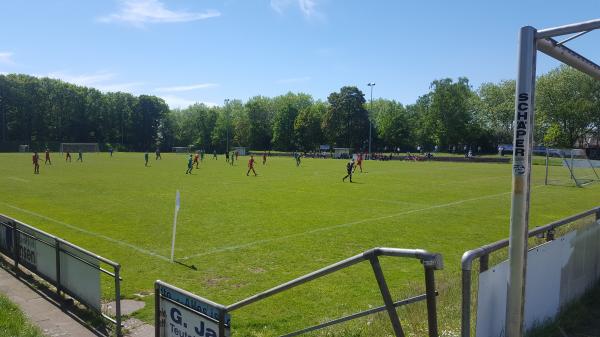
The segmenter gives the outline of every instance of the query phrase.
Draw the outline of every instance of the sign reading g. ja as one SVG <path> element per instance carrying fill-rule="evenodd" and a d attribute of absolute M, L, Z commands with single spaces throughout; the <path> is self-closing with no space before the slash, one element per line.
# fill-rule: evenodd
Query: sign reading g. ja
<path fill-rule="evenodd" d="M 155 319 L 156 333 L 156 337 L 230 337 L 230 317 L 225 311 L 225 307 L 160 281 L 156 281 L 155 285 L 156 307 L 156 315 Z"/>

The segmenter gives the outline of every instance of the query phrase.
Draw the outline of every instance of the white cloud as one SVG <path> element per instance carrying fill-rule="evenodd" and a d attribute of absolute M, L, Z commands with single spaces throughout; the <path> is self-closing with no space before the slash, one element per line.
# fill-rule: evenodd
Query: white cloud
<path fill-rule="evenodd" d="M 124 92 L 135 93 L 136 89 L 145 84 L 142 82 L 125 82 L 123 83 L 116 83 L 100 84 L 93 86 L 97 89 L 103 92 Z"/>
<path fill-rule="evenodd" d="M 14 62 L 12 58 L 13 54 L 12 52 L 0 52 L 0 64 L 10 65 L 14 65 Z"/>
<path fill-rule="evenodd" d="M 167 9 L 162 1 L 156 0 L 120 0 L 120 7 L 118 12 L 102 17 L 98 18 L 99 21 L 108 23 L 113 22 L 122 22 L 132 24 L 136 26 L 142 26 L 147 23 L 164 23 L 187 22 L 207 19 L 217 17 L 221 15 L 220 11 L 212 10 L 206 10 L 202 12 L 176 11 Z"/>
<path fill-rule="evenodd" d="M 272 9 L 281 14 L 282 14 L 285 8 L 286 8 L 293 3 L 294 0 L 271 0 L 270 3 Z"/>
<path fill-rule="evenodd" d="M 164 92 L 177 92 L 190 91 L 194 90 L 211 88 L 218 87 L 219 85 L 215 83 L 202 83 L 200 84 L 196 84 L 184 86 L 164 87 L 154 89 L 157 91 Z"/>
<path fill-rule="evenodd" d="M 78 74 L 76 75 L 64 72 L 53 72 L 40 77 L 46 77 L 59 79 L 65 82 L 74 84 L 76 85 L 95 88 L 103 92 L 133 92 L 137 88 L 145 84 L 141 82 L 112 82 L 117 76 L 117 74 L 108 72 L 99 72 L 92 74 Z"/>
<path fill-rule="evenodd" d="M 218 105 L 216 103 L 208 102 L 203 102 L 196 100 L 192 100 L 172 95 L 162 95 L 158 97 L 160 97 L 164 99 L 171 109 L 177 109 L 175 108 L 184 109 L 195 104 L 200 103 L 204 104 L 208 106 L 214 106 Z"/>
<path fill-rule="evenodd" d="M 300 8 L 303 13 L 306 17 L 312 17 L 319 14 L 316 7 L 317 7 L 316 0 L 298 0 Z"/>
<path fill-rule="evenodd" d="M 101 72 L 93 74 L 81 74 L 75 75 L 63 72 L 52 72 L 44 76 L 57 79 L 63 80 L 62 81 L 82 86 L 93 86 L 100 83 L 110 80 L 116 77 L 116 74 L 112 73 L 105 72 Z"/>
<path fill-rule="evenodd" d="M 310 81 L 312 77 L 306 76 L 303 77 L 301 77 L 282 79 L 277 81 L 277 83 L 284 84 L 297 83 Z"/>
<path fill-rule="evenodd" d="M 302 13 L 306 18 L 321 18 L 323 17 L 322 13 L 318 9 L 318 0 L 271 0 L 270 3 L 272 9 L 281 14 L 289 7 L 296 4 Z"/>

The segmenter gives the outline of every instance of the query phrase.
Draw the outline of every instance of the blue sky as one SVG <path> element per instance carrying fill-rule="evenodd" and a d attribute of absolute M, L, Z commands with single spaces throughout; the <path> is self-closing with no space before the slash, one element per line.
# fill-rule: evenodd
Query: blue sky
<path fill-rule="evenodd" d="M 35 0 L 10 1 L 0 2 L 0 73 L 20 73 L 57 78 L 106 91 L 124 91 L 136 94 L 153 94 L 164 98 L 172 108 L 198 102 L 221 105 L 226 98 L 246 99 L 255 95 L 275 96 L 289 91 L 309 93 L 318 99 L 326 99 L 329 93 L 345 85 L 356 85 L 368 94 L 367 82 L 375 81 L 374 98 L 383 97 L 409 104 L 428 91 L 430 82 L 437 78 L 467 76 L 475 88 L 484 82 L 514 78 L 516 70 L 517 32 L 524 25 L 546 28 L 600 17 L 600 1 L 484 0 L 473 1 L 341 0 Z M 572 42 L 568 46 L 600 63 L 600 30 Z M 538 73 L 544 73 L 559 63 L 540 55 Z"/>

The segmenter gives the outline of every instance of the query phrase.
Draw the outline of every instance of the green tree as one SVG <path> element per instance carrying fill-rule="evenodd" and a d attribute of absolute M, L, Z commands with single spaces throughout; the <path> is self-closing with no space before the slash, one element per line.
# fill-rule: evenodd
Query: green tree
<path fill-rule="evenodd" d="M 327 105 L 320 101 L 319 101 L 311 105 L 302 109 L 296 118 L 294 124 L 294 136 L 296 147 L 305 151 L 311 151 L 316 149 L 323 141 L 323 133 L 321 129 L 321 124 L 323 117 L 327 111 Z"/>
<path fill-rule="evenodd" d="M 261 96 L 255 96 L 248 101 L 245 105 L 247 111 L 249 123 L 248 132 L 248 137 L 249 145 L 252 149 L 259 150 L 265 150 L 270 148 L 272 137 L 272 130 L 271 125 L 273 117 L 271 99 Z"/>
<path fill-rule="evenodd" d="M 331 93 L 328 97 L 329 106 L 322 122 L 322 126 L 325 136 L 330 143 L 355 149 L 360 149 L 365 147 L 368 138 L 369 122 L 368 111 L 364 108 L 365 101 L 364 94 L 356 87 L 346 86 L 341 88 L 340 92 Z"/>
<path fill-rule="evenodd" d="M 380 99 L 374 102 L 373 107 L 375 119 L 375 127 L 377 134 L 387 147 L 394 148 L 399 147 L 403 148 L 412 144 L 411 126 L 407 112 L 403 105 L 399 102 L 388 100 Z"/>
<path fill-rule="evenodd" d="M 494 139 L 496 144 L 511 143 L 513 135 L 513 124 L 515 109 L 515 80 L 509 80 L 498 83 L 485 83 L 480 86 L 478 90 L 479 99 L 476 109 L 476 117 L 483 128 L 489 131 Z"/>
<path fill-rule="evenodd" d="M 571 147 L 576 145 L 577 140 L 594 130 L 594 121 L 600 113 L 600 106 L 596 100 L 598 87 L 596 81 L 587 75 L 568 66 L 562 66 L 540 77 L 537 84 L 536 97 L 536 117 L 537 125 L 544 133 L 543 143 L 550 146 Z"/>
<path fill-rule="evenodd" d="M 274 111 L 272 132 L 273 136 L 272 140 L 273 148 L 279 150 L 292 150 L 294 146 L 294 124 L 299 112 L 311 106 L 313 103 L 312 96 L 305 94 L 295 94 L 290 92 L 285 95 L 275 97 L 272 101 Z"/>
<path fill-rule="evenodd" d="M 462 77 L 456 82 L 449 78 L 433 81 L 431 85 L 432 90 L 431 95 L 431 100 L 428 112 L 428 122 L 433 124 L 428 127 L 433 133 L 435 138 L 441 146 L 464 143 L 468 142 L 469 138 L 469 126 L 471 121 L 473 109 L 470 103 L 472 102 L 471 98 L 474 94 L 471 89 L 467 78 Z"/>

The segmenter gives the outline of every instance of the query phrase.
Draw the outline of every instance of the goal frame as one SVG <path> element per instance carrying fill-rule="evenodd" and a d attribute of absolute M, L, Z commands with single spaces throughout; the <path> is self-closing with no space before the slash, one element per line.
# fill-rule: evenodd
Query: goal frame
<path fill-rule="evenodd" d="M 566 168 L 569 172 L 569 179 L 573 181 L 577 187 L 583 187 L 593 182 L 600 181 L 600 177 L 593 164 L 587 155 L 583 158 L 575 158 L 575 152 L 578 151 L 586 152 L 580 149 L 558 149 L 546 148 L 545 171 L 544 185 L 550 185 L 550 168 L 555 165 L 550 165 L 551 158 L 551 153 L 558 153 L 562 162 L 562 168 Z M 581 178 L 574 168 L 581 166 L 574 165 L 575 160 L 586 162 L 591 170 L 591 172 L 596 177 L 586 178 Z M 564 155 L 568 150 L 569 156 Z"/>
<path fill-rule="evenodd" d="M 531 185 L 531 169 L 534 140 L 533 135 L 535 116 L 535 89 L 537 54 L 538 50 L 600 81 L 600 66 L 567 47 L 564 44 L 589 32 L 600 28 L 600 19 L 540 30 L 530 26 L 521 27 L 519 35 L 518 74 L 516 85 L 512 172 L 512 189 L 510 219 L 509 264 L 505 329 L 505 337 L 520 337 L 524 335 L 525 287 L 525 272 L 527 264 L 528 238 Z M 463 335 L 471 323 L 462 321 Z M 572 35 L 559 42 L 554 39 L 556 36 Z"/>

